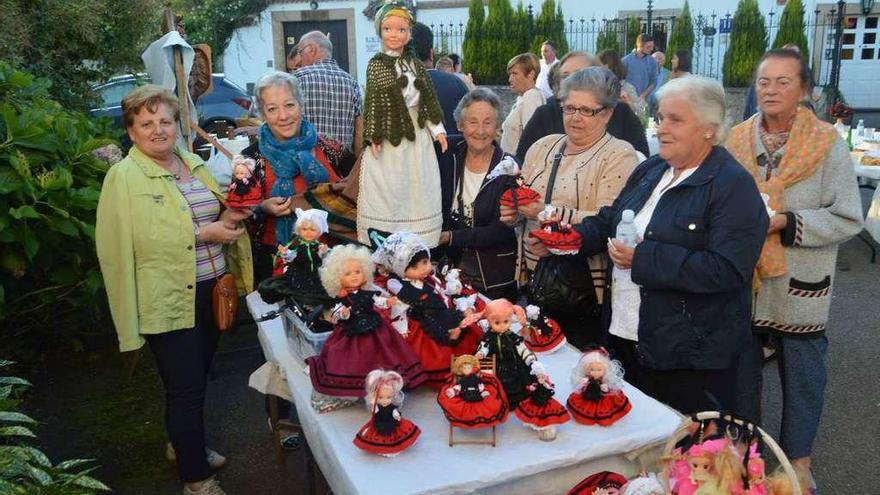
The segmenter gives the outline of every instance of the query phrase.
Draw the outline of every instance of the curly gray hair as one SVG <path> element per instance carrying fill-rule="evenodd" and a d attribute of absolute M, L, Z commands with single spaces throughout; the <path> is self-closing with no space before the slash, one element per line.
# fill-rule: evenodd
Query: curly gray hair
<path fill-rule="evenodd" d="M 484 102 L 488 104 L 495 110 L 496 122 L 499 127 L 503 120 L 500 99 L 495 92 L 487 88 L 478 87 L 464 95 L 457 105 L 453 113 L 455 121 L 461 127 L 465 117 L 465 111 L 473 104 L 479 102 Z"/>
<path fill-rule="evenodd" d="M 304 102 L 297 78 L 291 74 L 279 71 L 273 71 L 261 76 L 255 85 L 254 92 L 256 100 L 256 105 L 261 114 L 265 118 L 263 114 L 263 107 L 262 92 L 269 87 L 286 87 L 301 109 L 304 109 Z"/>
<path fill-rule="evenodd" d="M 620 80 L 608 69 L 599 65 L 578 70 L 571 74 L 562 81 L 559 93 L 559 101 L 564 102 L 572 91 L 578 91 L 590 93 L 602 107 L 612 109 L 616 106 L 619 100 L 621 85 Z"/>

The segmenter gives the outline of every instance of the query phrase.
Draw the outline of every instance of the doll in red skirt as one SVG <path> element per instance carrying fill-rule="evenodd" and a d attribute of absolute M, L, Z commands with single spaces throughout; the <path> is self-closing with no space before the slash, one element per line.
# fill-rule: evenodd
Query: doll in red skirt
<path fill-rule="evenodd" d="M 336 295 L 336 303 L 331 312 L 331 318 L 334 328 L 324 345 L 319 355 L 307 358 L 306 362 L 313 387 L 319 393 L 333 396 L 350 397 L 363 396 L 366 376 L 373 370 L 379 368 L 396 371 L 403 377 L 406 388 L 413 389 L 426 381 L 426 376 L 417 356 L 402 337 L 376 309 L 388 304 L 378 291 L 366 289 L 375 270 L 367 248 L 353 245 L 340 245 L 333 248 L 324 259 L 319 272 L 322 283 L 328 294 Z"/>
<path fill-rule="evenodd" d="M 399 409 L 403 403 L 404 395 L 402 391 L 404 384 L 403 377 L 397 372 L 378 369 L 370 372 L 366 379 L 366 403 L 373 417 L 360 428 L 353 442 L 359 448 L 368 452 L 388 457 L 394 456 L 405 450 L 414 444 L 420 435 L 420 429 L 412 422 L 401 416 Z"/>
<path fill-rule="evenodd" d="M 453 374 L 448 383 L 441 388 L 437 400 L 448 421 L 457 427 L 471 429 L 489 427 L 503 423 L 507 417 L 509 409 L 504 390 L 497 378 L 492 373 L 481 373 L 479 361 L 474 355 L 463 355 L 455 358 L 452 368 Z"/>
<path fill-rule="evenodd" d="M 535 305 L 528 305 L 526 308 L 527 326 L 526 324 L 527 331 L 525 336 L 527 347 L 536 353 L 552 353 L 564 346 L 567 341 L 558 323 L 554 320 L 546 316 L 542 316 L 540 308 Z"/>
<path fill-rule="evenodd" d="M 519 206 L 524 206 L 541 200 L 540 194 L 526 186 L 524 178 L 522 177 L 520 167 L 512 157 L 508 156 L 501 160 L 497 166 L 487 176 L 486 181 L 490 181 L 500 176 L 505 175 L 515 179 L 510 181 L 510 188 L 503 192 L 499 200 L 500 205 L 516 209 Z"/>
<path fill-rule="evenodd" d="M 589 425 L 609 426 L 625 416 L 631 409 L 631 404 L 621 388 L 623 383 L 623 370 L 619 361 L 610 359 L 607 351 L 603 347 L 585 352 L 580 359 L 572 374 L 572 382 L 575 388 L 568 398 L 567 407 L 575 420 L 579 423 Z"/>
<path fill-rule="evenodd" d="M 544 210 L 538 213 L 537 217 L 541 225 L 541 228 L 533 230 L 529 233 L 529 237 L 536 238 L 541 241 L 552 254 L 557 255 L 573 255 L 578 253 L 582 244 L 582 239 L 580 234 L 571 227 L 571 225 L 560 221 L 557 216 L 555 207 L 551 205 L 546 205 Z"/>
<path fill-rule="evenodd" d="M 537 381 L 527 386 L 528 396 L 518 406 L 515 411 L 516 416 L 524 423 L 536 431 L 539 439 L 545 441 L 553 441 L 556 437 L 556 425 L 564 424 L 570 420 L 570 415 L 563 405 L 554 399 L 555 387 L 540 363 L 533 367 L 533 371 L 537 376 Z"/>
<path fill-rule="evenodd" d="M 259 205 L 262 201 L 262 194 L 256 178 L 253 173 L 257 163 L 252 158 L 247 158 L 241 155 L 235 155 L 232 160 L 232 180 L 228 186 L 226 206 L 230 208 L 238 208 L 253 207 Z"/>

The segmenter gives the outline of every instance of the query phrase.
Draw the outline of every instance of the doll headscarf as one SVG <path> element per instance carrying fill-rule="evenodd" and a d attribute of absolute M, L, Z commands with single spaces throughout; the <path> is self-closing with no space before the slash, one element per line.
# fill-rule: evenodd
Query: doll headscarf
<path fill-rule="evenodd" d="M 313 223 L 318 228 L 320 235 L 326 234 L 329 231 L 327 222 L 328 214 L 325 210 L 315 209 L 303 210 L 297 207 L 295 210 L 296 221 L 294 226 L 294 230 L 297 230 L 302 223 L 307 221 Z"/>
<path fill-rule="evenodd" d="M 377 34 L 381 37 L 381 25 L 385 18 L 392 16 L 400 17 L 408 21 L 411 26 L 414 22 L 414 18 L 412 14 L 403 2 L 396 0 L 386 0 L 385 4 L 381 7 L 380 7 L 376 13 L 374 21 Z"/>
<path fill-rule="evenodd" d="M 372 255 L 372 260 L 376 263 L 384 266 L 400 277 L 404 277 L 404 273 L 409 263 L 416 254 L 422 251 L 430 253 L 428 248 L 423 242 L 421 237 L 411 232 L 398 232 L 388 236 L 384 242 Z"/>

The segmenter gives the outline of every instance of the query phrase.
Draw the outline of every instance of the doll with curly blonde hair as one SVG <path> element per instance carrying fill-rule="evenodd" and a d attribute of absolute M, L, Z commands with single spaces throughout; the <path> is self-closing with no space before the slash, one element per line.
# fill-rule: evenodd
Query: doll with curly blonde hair
<path fill-rule="evenodd" d="M 310 357 L 306 361 L 313 386 L 317 392 L 328 395 L 346 397 L 363 396 L 366 376 L 369 372 L 377 368 L 392 370 L 401 375 L 407 388 L 413 388 L 423 383 L 426 378 L 418 357 L 404 340 L 376 310 L 376 306 L 387 306 L 387 301 L 376 291 L 366 289 L 374 268 L 367 248 L 350 245 L 339 245 L 330 250 L 319 271 L 320 277 L 326 291 L 335 297 L 336 304 L 331 311 L 331 318 L 334 328 L 324 345 L 319 355 Z"/>
<path fill-rule="evenodd" d="M 402 405 L 404 397 L 402 390 L 404 386 L 404 379 L 398 372 L 375 369 L 368 374 L 366 380 L 366 405 L 372 416 L 371 420 L 360 428 L 353 442 L 359 448 L 365 451 L 389 457 L 396 455 L 412 446 L 420 435 L 420 429 L 409 420 L 401 416 L 399 409 Z"/>

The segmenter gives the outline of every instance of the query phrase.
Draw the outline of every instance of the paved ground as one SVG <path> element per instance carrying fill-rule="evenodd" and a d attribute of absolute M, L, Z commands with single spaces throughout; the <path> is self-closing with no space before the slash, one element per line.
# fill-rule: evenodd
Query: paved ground
<path fill-rule="evenodd" d="M 814 470 L 824 494 L 880 494 L 876 480 L 880 467 L 878 407 L 880 403 L 880 383 L 876 369 L 880 335 L 874 304 L 880 305 L 878 294 L 880 265 L 870 265 L 868 248 L 857 238 L 842 246 L 839 262 L 828 335 L 831 343 L 828 357 L 829 377 L 825 413 L 815 449 Z M 207 421 L 210 445 L 229 456 L 229 465 L 218 475 L 229 495 L 306 493 L 302 484 L 305 463 L 302 455 L 289 454 L 283 466 L 277 462 L 270 444 L 262 396 L 247 387 L 248 376 L 263 360 L 252 325 L 239 328 L 236 334 L 224 339 L 216 361 L 216 376 L 209 386 Z M 45 422 L 39 432 L 44 443 L 53 456 L 94 455 L 104 467 L 96 474 L 124 495 L 159 495 L 181 493 L 173 470 L 167 466 L 162 456 L 164 446 L 157 442 L 146 451 L 108 458 L 108 453 L 83 451 L 89 442 L 76 432 L 65 430 L 65 401 L 75 399 L 82 373 L 52 374 L 51 378 L 35 376 L 36 416 Z M 778 436 L 780 395 L 775 366 L 765 368 L 764 421 L 772 435 Z M 146 476 L 125 476 L 127 462 L 139 462 L 152 465 Z M 161 425 L 161 417 L 144 419 L 144 424 Z M 161 397 L 142 397 L 143 403 L 160 401 Z M 67 393 L 62 401 L 54 393 Z M 132 423 L 132 430 L 142 427 Z"/>

